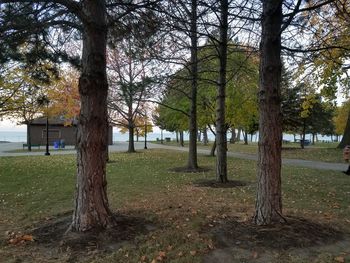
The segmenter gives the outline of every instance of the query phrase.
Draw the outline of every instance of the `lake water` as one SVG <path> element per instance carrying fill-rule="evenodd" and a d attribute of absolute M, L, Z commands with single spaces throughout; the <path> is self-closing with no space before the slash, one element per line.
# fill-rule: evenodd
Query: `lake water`
<path fill-rule="evenodd" d="M 15 142 L 26 142 L 26 132 L 24 131 L 0 131 L 0 141 Z M 118 132 L 114 132 L 113 135 L 113 141 L 128 141 L 128 134 L 122 134 Z M 161 138 L 161 133 L 151 133 L 147 134 L 147 140 L 154 141 Z M 168 132 L 163 132 L 163 138 L 168 137 L 175 139 L 177 134 Z M 185 140 L 188 140 L 188 135 L 189 134 L 185 133 Z M 141 137 L 139 139 L 140 141 L 145 140 L 143 139 L 145 138 Z M 136 141 L 136 137 L 135 135 L 135 139 Z"/>
<path fill-rule="evenodd" d="M 26 142 L 26 132 L 24 131 L 0 131 L 0 142 L 2 141 L 15 142 Z M 118 132 L 114 132 L 113 135 L 113 141 L 128 141 L 128 134 L 122 134 Z M 161 134 L 160 132 L 158 133 L 151 133 L 147 134 L 147 140 L 152 141 L 154 141 L 161 138 Z M 168 137 L 170 137 L 173 141 L 176 137 L 176 133 L 167 132 L 163 132 L 163 138 Z M 293 135 L 289 134 L 283 134 L 283 139 L 286 140 L 293 141 Z M 331 137 L 327 136 L 323 136 L 319 135 L 318 140 L 331 141 Z M 212 141 L 214 140 L 214 137 L 212 133 L 208 133 L 209 140 Z M 188 133 L 184 133 L 184 140 L 188 140 Z M 255 135 L 253 137 L 253 141 L 256 142 L 258 137 L 259 136 Z M 311 140 L 311 136 L 307 134 L 306 138 Z M 138 140 L 142 141 L 145 139 L 141 136 Z M 230 138 L 231 134 L 228 134 L 228 138 Z M 250 137 L 249 135 L 249 139 L 250 141 Z M 135 136 L 135 140 L 136 142 L 136 138 Z"/>

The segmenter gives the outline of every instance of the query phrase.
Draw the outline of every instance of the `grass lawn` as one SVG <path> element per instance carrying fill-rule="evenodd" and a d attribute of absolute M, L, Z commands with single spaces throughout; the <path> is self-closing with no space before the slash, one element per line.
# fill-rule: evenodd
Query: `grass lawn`
<path fill-rule="evenodd" d="M 306 146 L 303 150 L 298 143 L 289 143 L 287 144 L 283 144 L 282 153 L 282 157 L 285 158 L 297 159 L 319 161 L 337 163 L 344 163 L 342 149 L 336 149 L 338 143 L 317 143 L 314 145 Z M 258 144 L 254 142 L 249 142 L 249 144 L 245 145 L 241 142 L 233 144 L 228 144 L 228 151 L 235 152 L 251 154 L 257 154 L 258 150 Z M 212 144 L 205 146 L 201 143 L 197 143 L 199 148 L 210 149 Z M 173 141 L 171 142 L 164 142 L 164 145 L 169 145 L 178 146 L 178 143 Z M 188 146 L 188 142 L 186 142 L 184 146 Z M 155 143 L 160 143 L 159 141 Z"/>
<path fill-rule="evenodd" d="M 0 157 L 0 262 L 189 262 L 343 262 L 350 259 L 350 177 L 337 172 L 283 166 L 283 196 L 284 212 L 290 223 L 284 226 L 255 228 L 249 223 L 254 210 L 256 166 L 252 161 L 229 158 L 228 167 L 230 179 L 242 181 L 246 185 L 230 188 L 197 187 L 193 182 L 214 178 L 214 170 L 197 174 L 175 173 L 169 169 L 185 165 L 187 154 L 181 152 L 161 150 L 149 150 L 133 154 L 113 153 L 110 157 L 112 161 L 107 167 L 109 201 L 112 210 L 120 214 L 146 222 L 135 227 L 135 229 L 148 225 L 147 231 L 135 230 L 134 234 L 117 245 L 102 249 L 93 245 L 82 251 L 54 248 L 44 244 L 33 233 L 33 229 L 58 222 L 62 218 L 68 216 L 72 213 L 76 167 L 74 155 L 17 157 Z M 8 233 L 33 234 L 35 241 L 16 245 L 8 243 Z M 199 162 L 201 166 L 213 168 L 216 159 L 200 155 Z"/>

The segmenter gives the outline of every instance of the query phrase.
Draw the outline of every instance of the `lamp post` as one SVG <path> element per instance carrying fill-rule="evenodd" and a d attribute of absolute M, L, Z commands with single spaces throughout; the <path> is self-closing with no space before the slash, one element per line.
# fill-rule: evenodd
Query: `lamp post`
<path fill-rule="evenodd" d="M 48 110 L 49 100 L 46 96 L 45 98 L 46 108 L 46 150 L 45 155 L 48 156 L 50 155 L 49 148 L 49 123 Z"/>
<path fill-rule="evenodd" d="M 49 126 L 48 113 L 48 105 L 49 101 L 47 99 L 46 108 L 47 106 L 46 119 L 46 150 L 45 155 L 48 156 L 50 155 L 49 148 L 49 129 L 48 131 Z"/>
<path fill-rule="evenodd" d="M 39 105 L 46 105 L 46 150 L 45 155 L 48 156 L 50 155 L 49 148 L 49 129 L 48 131 L 49 125 L 48 114 L 49 98 L 48 100 L 47 96 L 43 95 L 38 100 Z"/>

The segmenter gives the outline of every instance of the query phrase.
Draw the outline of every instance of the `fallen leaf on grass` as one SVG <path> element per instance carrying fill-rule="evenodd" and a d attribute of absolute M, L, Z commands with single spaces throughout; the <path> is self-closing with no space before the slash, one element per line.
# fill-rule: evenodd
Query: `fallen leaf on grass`
<path fill-rule="evenodd" d="M 32 235 L 23 235 L 22 238 L 22 240 L 28 241 L 32 241 L 33 243 L 34 240 Z"/>
<path fill-rule="evenodd" d="M 140 260 L 142 261 L 140 262 L 145 262 L 147 260 L 147 256 L 145 255 L 143 255 Z"/>
<path fill-rule="evenodd" d="M 167 248 L 168 251 L 171 251 L 173 248 L 173 246 L 169 245 Z"/>
<path fill-rule="evenodd" d="M 163 261 L 166 257 L 166 253 L 164 251 L 160 251 L 158 254 L 158 256 L 156 258 L 157 261 Z"/>
<path fill-rule="evenodd" d="M 339 256 L 334 259 L 335 261 L 340 263 L 344 263 L 345 261 L 344 257 L 340 256 Z"/>
<path fill-rule="evenodd" d="M 190 254 L 193 256 L 195 256 L 197 253 L 197 251 L 193 251 L 195 250 L 191 251 L 190 250 Z"/>
<path fill-rule="evenodd" d="M 258 257 L 258 253 L 255 251 L 253 251 L 252 256 L 253 259 L 257 259 Z"/>
<path fill-rule="evenodd" d="M 27 241 L 33 242 L 34 240 L 32 235 L 14 235 L 16 236 L 11 236 L 13 237 L 8 240 L 8 243 L 13 245 L 22 244 L 26 242 Z"/>

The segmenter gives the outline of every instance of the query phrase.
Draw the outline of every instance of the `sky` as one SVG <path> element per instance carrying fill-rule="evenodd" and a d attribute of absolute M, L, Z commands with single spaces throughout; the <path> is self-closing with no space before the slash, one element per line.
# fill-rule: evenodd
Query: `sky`
<path fill-rule="evenodd" d="M 26 132 L 26 125 L 17 125 L 17 123 L 14 119 L 13 121 L 7 120 L 4 120 L 0 121 L 0 132 L 3 131 L 7 131 L 7 132 L 11 131 Z M 158 133 L 156 132 L 160 132 L 160 129 L 157 127 L 153 127 L 153 132 Z M 113 132 L 117 132 L 118 129 L 116 128 L 115 127 Z"/>
<path fill-rule="evenodd" d="M 17 123 L 14 119 L 13 121 L 7 120 L 4 120 L 0 121 L 0 131 L 26 131 L 26 125 L 17 125 Z"/>

